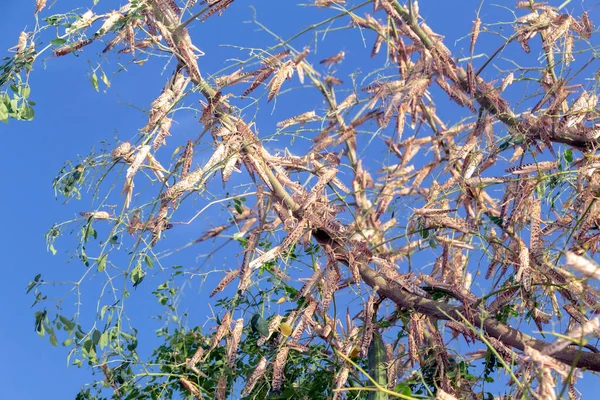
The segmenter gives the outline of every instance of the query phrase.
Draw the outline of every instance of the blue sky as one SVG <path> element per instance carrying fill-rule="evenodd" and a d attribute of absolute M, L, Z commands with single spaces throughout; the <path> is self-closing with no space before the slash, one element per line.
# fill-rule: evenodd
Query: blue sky
<path fill-rule="evenodd" d="M 50 347 L 48 340 L 41 340 L 33 329 L 32 297 L 24 295 L 27 284 L 38 273 L 57 279 L 73 276 L 71 271 L 84 268 L 75 261 L 69 262 L 69 239 L 57 242 L 58 255 L 52 256 L 46 249 L 44 235 L 53 223 L 75 217 L 76 213 L 89 210 L 92 205 L 88 198 L 64 204 L 62 199 L 55 200 L 51 182 L 65 161 L 87 155 L 92 147 L 101 148 L 101 141 L 132 140 L 145 123 L 146 115 L 135 107 L 145 108 L 159 94 L 173 67 L 154 60 L 141 68 L 128 64 L 128 73 L 114 73 L 118 68 L 116 57 L 104 60 L 112 87 L 96 93 L 89 80 L 91 67 L 98 64 L 101 47 L 93 45 L 78 56 L 69 56 L 37 63 L 30 79 L 32 98 L 37 102 L 35 119 L 31 122 L 0 123 L 0 159 L 5 172 L 4 195 L 0 197 L 0 208 L 4 214 L 4 227 L 0 234 L 0 248 L 4 256 L 2 266 L 7 281 L 1 293 L 4 306 L 0 308 L 0 340 L 4 361 L 0 366 L 0 381 L 4 398 L 30 398 L 61 399 L 74 397 L 84 383 L 90 381 L 90 371 L 85 368 L 67 367 L 65 347 Z M 249 22 L 253 12 L 244 1 L 238 0 L 219 18 L 212 18 L 203 24 L 196 24 L 191 30 L 196 45 L 207 54 L 199 60 L 201 70 L 211 74 L 223 67 L 223 59 L 248 55 L 250 47 L 276 43 L 273 39 Z M 445 36 L 446 45 L 460 53 L 468 54 L 468 40 L 463 39 L 471 27 L 479 1 L 467 0 L 421 0 L 421 14 L 435 31 Z M 257 18 L 284 39 L 303 28 L 324 18 L 322 11 L 299 6 L 293 1 L 256 1 Z M 5 56 L 5 50 L 15 45 L 20 32 L 34 26 L 33 1 L 0 1 L 0 49 Z M 318 60 L 345 49 L 349 65 L 354 60 L 364 60 L 364 53 L 370 51 L 370 40 L 366 49 L 360 47 L 360 38 L 341 40 L 344 31 L 330 33 L 333 38 L 317 49 Z M 139 310 L 135 327 L 147 330 L 145 345 L 153 344 L 152 332 L 160 325 L 144 307 L 146 301 L 156 301 L 149 293 L 152 287 L 139 290 L 128 305 Z M 257 127 L 267 132 L 274 123 L 296 113 L 293 102 L 283 97 L 274 108 L 267 106 L 246 110 L 249 115 L 256 111 L 264 125 Z M 199 128 L 193 113 L 182 114 L 173 130 L 179 143 L 196 136 Z M 197 279 L 188 283 L 194 288 L 184 301 L 203 305 L 196 315 L 193 306 L 189 306 L 190 314 L 201 319 L 210 313 L 205 306 L 206 292 Z M 181 264 L 202 268 L 201 251 L 186 249 L 169 258 L 165 266 Z M 170 240 L 180 245 L 204 229 L 200 223 L 183 227 L 171 234 Z M 90 6 L 92 1 L 74 1 L 58 0 L 52 9 L 42 12 L 42 16 Z M 481 14 L 482 21 L 512 20 L 511 15 L 501 7 L 486 5 Z M 598 382 L 596 377 L 587 375 L 579 389 L 592 391 Z M 101 0 L 99 8 L 118 8 L 121 2 Z M 591 2 L 573 2 L 571 6 L 578 10 L 591 7 Z M 293 44 L 299 49 L 311 42 L 310 37 L 304 37 Z M 96 307 L 92 297 L 83 307 Z M 481 36 L 482 45 L 494 39 Z M 98 289 L 95 283 L 89 283 L 91 292 Z M 224 260 L 222 268 L 230 267 Z M 368 70 L 368 60 L 362 68 Z M 489 70 L 490 77 L 497 71 Z"/>

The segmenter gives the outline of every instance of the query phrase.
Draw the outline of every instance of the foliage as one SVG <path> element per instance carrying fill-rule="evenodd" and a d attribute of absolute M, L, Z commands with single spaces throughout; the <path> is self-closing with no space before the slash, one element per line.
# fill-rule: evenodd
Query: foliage
<path fill-rule="evenodd" d="M 35 297 L 35 330 L 69 349 L 69 363 L 89 366 L 95 375 L 77 399 L 215 398 L 280 399 L 496 398 L 577 398 L 576 384 L 583 373 L 600 372 L 600 354 L 592 342 L 600 336 L 598 293 L 599 266 L 592 261 L 600 242 L 600 174 L 597 81 L 590 70 L 596 59 L 597 34 L 586 12 L 530 1 L 518 1 L 507 22 L 492 12 L 485 22 L 481 5 L 472 27 L 461 26 L 467 50 L 453 49 L 423 19 L 417 2 L 321 0 L 297 6 L 317 20 L 287 40 L 259 20 L 260 12 L 251 9 L 249 26 L 269 35 L 271 44 L 244 43 L 225 50 L 217 68 L 203 61 L 202 42 L 192 28 L 226 29 L 232 10 L 243 6 L 232 0 L 195 1 L 131 0 L 118 10 L 100 11 L 108 2 L 95 2 L 92 11 L 55 14 L 38 0 L 35 14 L 43 17 L 33 32 L 22 32 L 13 54 L 0 66 L 0 119 L 30 120 L 34 117 L 28 79 L 35 62 L 50 50 L 54 58 L 79 56 L 97 45 L 106 56 L 89 64 L 92 88 L 110 90 L 111 60 L 119 60 L 114 75 L 158 61 L 173 73 L 148 109 L 147 123 L 134 138 L 65 165 L 54 181 L 55 193 L 67 199 L 91 200 L 92 209 L 74 220 L 56 223 L 47 234 L 48 250 L 57 255 L 56 241 L 67 232 L 76 237 L 71 256 L 85 266 L 84 272 L 60 285 L 36 275 L 27 290 Z M 202 130 L 193 140 L 181 141 L 173 122 L 195 112 Z M 204 263 L 169 261 L 192 246 Z M 150 311 L 160 327 L 153 333 L 140 316 Z M 180 239 L 188 227 L 205 229 L 201 237 Z M 214 290 L 191 290 L 198 277 Z M 352 44 L 372 41 L 371 56 Z M 80 305 L 89 297 L 97 298 L 97 311 Z M 209 295 L 214 313 L 206 318 Z M 224 191 L 213 181 L 220 175 Z"/>

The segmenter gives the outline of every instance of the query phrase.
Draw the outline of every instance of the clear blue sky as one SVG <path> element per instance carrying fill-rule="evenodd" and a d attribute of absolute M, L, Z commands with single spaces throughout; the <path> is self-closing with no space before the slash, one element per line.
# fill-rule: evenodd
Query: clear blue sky
<path fill-rule="evenodd" d="M 65 347 L 52 347 L 34 332 L 32 297 L 24 295 L 27 284 L 38 272 L 52 278 L 69 276 L 69 269 L 83 268 L 76 262 L 67 263 L 69 256 L 65 252 L 69 242 L 58 242 L 59 255 L 53 256 L 46 251 L 44 235 L 53 223 L 74 217 L 77 212 L 88 210 L 89 200 L 64 205 L 61 199 L 55 200 L 51 182 L 64 162 L 86 154 L 103 140 L 131 140 L 145 123 L 145 115 L 128 104 L 144 108 L 157 96 L 171 72 L 172 66 L 157 80 L 157 73 L 163 65 L 158 63 L 110 77 L 114 85 L 105 93 L 96 93 L 89 81 L 89 61 L 95 65 L 101 47 L 92 47 L 78 57 L 70 56 L 37 64 L 31 76 L 32 98 L 37 102 L 35 119 L 31 122 L 0 123 L 0 164 L 5 172 L 0 207 L 4 216 L 0 239 L 0 249 L 4 257 L 1 264 L 5 282 L 0 295 L 3 305 L 0 309 L 0 342 L 3 358 L 0 368 L 0 384 L 3 399 L 60 399 L 73 398 L 85 382 L 89 382 L 90 370 L 85 368 L 67 367 Z M 220 44 L 255 45 L 262 40 L 272 45 L 273 41 L 250 24 L 243 24 L 253 15 L 246 1 L 238 0 L 226 11 L 226 15 L 196 26 L 192 31 L 196 43 L 207 55 L 199 60 L 202 71 L 216 72 L 221 66 L 221 60 L 233 50 Z M 443 34 L 448 47 L 468 52 L 468 41 L 455 42 L 466 35 L 471 27 L 479 1 L 467 0 L 421 0 L 421 13 L 436 32 Z M 320 20 L 319 11 L 298 7 L 295 1 L 257 1 L 258 18 L 272 30 L 285 38 L 312 22 Z M 34 1 L 0 1 L 0 56 L 6 55 L 6 49 L 14 46 L 21 31 L 31 29 L 35 22 L 33 15 Z M 57 0 L 53 9 L 42 12 L 42 16 L 70 10 L 76 7 L 90 8 L 92 1 Z M 485 6 L 481 16 L 485 23 L 499 19 L 510 22 L 512 16 L 500 7 Z M 192 118 L 181 120 L 173 133 L 192 139 L 198 128 Z M 366 50 L 359 47 L 343 47 L 359 45 L 360 40 L 348 41 L 341 44 L 350 59 L 354 55 L 362 59 Z M 341 50 L 334 41 L 327 41 L 328 48 L 318 48 L 318 54 L 324 58 Z M 579 389 L 592 393 L 598 382 L 597 377 L 587 376 Z M 168 263 L 195 262 L 196 252 L 189 251 Z M 274 121 L 288 117 L 294 112 L 284 104 L 277 111 Z M 118 8 L 123 1 L 101 0 L 99 6 L 103 12 L 107 8 Z M 141 318 L 136 323 L 137 329 L 156 329 L 155 322 Z M 573 2 L 572 7 L 589 8 L 593 2 Z M 94 303 L 83 304 L 93 310 Z M 182 237 L 190 233 L 182 228 Z M 200 316 L 208 314 L 204 307 Z M 225 30 L 222 21 L 229 21 Z"/>

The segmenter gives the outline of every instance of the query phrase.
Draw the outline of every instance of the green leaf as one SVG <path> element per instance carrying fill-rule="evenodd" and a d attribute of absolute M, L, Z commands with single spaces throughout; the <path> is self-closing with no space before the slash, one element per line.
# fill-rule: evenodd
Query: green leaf
<path fill-rule="evenodd" d="M 33 281 L 29 282 L 26 293 L 28 294 L 31 290 L 37 286 L 38 286 L 41 276 L 41 274 L 38 274 L 35 276 Z"/>
<path fill-rule="evenodd" d="M 99 342 L 101 337 L 101 333 L 96 328 L 92 334 L 92 341 L 94 345 L 97 345 Z"/>
<path fill-rule="evenodd" d="M 27 99 L 30 95 L 30 87 L 29 85 L 25 85 L 22 87 L 21 94 L 21 95 L 23 99 Z"/>
<path fill-rule="evenodd" d="M 127 348 L 129 351 L 133 351 L 137 348 L 138 342 L 136 338 L 134 338 L 131 343 L 130 342 L 127 346 Z"/>
<path fill-rule="evenodd" d="M 18 99 L 15 98 L 10 101 L 10 105 L 9 114 L 14 117 L 17 117 L 17 112 L 19 109 Z"/>
<path fill-rule="evenodd" d="M 87 244 L 90 235 L 95 239 L 97 239 L 97 233 L 93 227 L 92 226 L 92 221 L 93 217 L 89 217 L 87 224 L 83 227 L 82 228 L 82 236 L 85 244 L 86 242 Z"/>
<path fill-rule="evenodd" d="M 573 161 L 573 156 L 572 151 L 570 148 L 566 150 L 564 156 L 565 160 L 570 163 Z"/>
<path fill-rule="evenodd" d="M 56 38 L 52 40 L 51 39 L 50 43 L 55 46 L 60 46 L 64 45 L 67 41 L 66 39 Z"/>
<path fill-rule="evenodd" d="M 7 123 L 8 121 L 8 109 L 6 105 L 2 102 L 0 102 L 0 121 Z"/>
<path fill-rule="evenodd" d="M 71 320 L 67 318 L 62 315 L 59 315 L 59 319 L 65 326 L 65 330 L 70 331 L 72 331 L 75 327 L 75 323 Z"/>
<path fill-rule="evenodd" d="M 89 259 L 86 253 L 85 252 L 85 248 L 83 247 L 82 246 L 81 251 L 80 258 L 83 263 L 86 267 L 88 267 L 90 266 Z"/>
<path fill-rule="evenodd" d="M 107 77 L 105 73 L 103 72 L 102 71 L 101 79 L 106 86 L 109 87 L 110 87 L 110 82 Z"/>
<path fill-rule="evenodd" d="M 510 145 L 511 144 L 509 140 L 505 140 L 507 141 L 504 141 L 498 146 L 500 151 L 502 151 L 508 148 Z"/>
<path fill-rule="evenodd" d="M 35 312 L 35 330 L 39 335 L 43 337 L 45 332 L 44 325 L 43 323 L 45 318 L 46 318 L 47 312 L 46 310 L 42 311 L 39 311 Z"/>
<path fill-rule="evenodd" d="M 153 262 L 151 258 L 151 257 L 146 254 L 144 256 L 144 263 L 151 269 L 153 269 Z"/>
<path fill-rule="evenodd" d="M 437 249 L 437 241 L 435 236 L 431 236 L 429 239 L 429 245 L 433 250 Z"/>
<path fill-rule="evenodd" d="M 242 197 L 241 198 L 237 198 L 233 200 L 234 204 L 234 208 L 235 208 L 237 213 L 241 215 L 243 212 L 243 208 L 242 206 L 243 204 L 246 200 L 246 198 Z"/>
<path fill-rule="evenodd" d="M 141 266 L 142 265 L 138 263 L 134 269 L 131 272 L 130 278 L 134 285 L 132 286 L 136 287 L 141 283 L 144 278 L 145 275 L 143 270 Z"/>
<path fill-rule="evenodd" d="M 60 23 L 62 18 L 58 15 L 54 15 L 49 17 L 43 18 L 41 19 L 44 21 L 50 26 L 58 26 Z"/>
<path fill-rule="evenodd" d="M 503 219 L 500 217 L 499 217 L 492 215 L 488 215 L 488 216 L 492 222 L 499 226 L 499 227 L 503 227 Z"/>
<path fill-rule="evenodd" d="M 96 354 L 95 343 L 92 342 L 92 340 L 86 340 L 83 345 L 82 349 L 84 355 L 88 355 L 89 358 L 95 358 Z"/>
<path fill-rule="evenodd" d="M 259 314 L 256 314 L 252 317 L 251 322 L 251 327 L 254 333 L 255 332 L 256 332 L 260 334 L 264 337 L 268 337 L 269 333 L 269 330 L 268 325 L 265 319 Z"/>
<path fill-rule="evenodd" d="M 53 332 L 49 337 L 50 344 L 54 347 L 56 347 L 58 344 L 57 338 L 55 334 Z"/>
<path fill-rule="evenodd" d="M 34 302 L 31 306 L 32 307 L 33 307 L 40 302 L 48 298 L 41 293 L 37 293 Z"/>
<path fill-rule="evenodd" d="M 237 202 L 234 203 L 234 204 L 236 212 L 240 215 L 243 213 L 243 209 L 241 203 Z"/>
<path fill-rule="evenodd" d="M 106 332 L 103 332 L 100 338 L 99 343 L 100 349 L 102 349 L 108 345 L 108 331 L 104 331 Z"/>
<path fill-rule="evenodd" d="M 394 392 L 399 393 L 405 396 L 412 396 L 413 394 L 411 389 L 408 385 L 404 383 L 400 383 L 394 387 Z"/>
<path fill-rule="evenodd" d="M 106 264 L 107 254 L 103 254 L 98 260 L 98 272 L 103 272 L 106 268 Z"/>
<path fill-rule="evenodd" d="M 21 120 L 29 121 L 33 120 L 34 116 L 34 111 L 32 107 L 25 103 L 22 103 L 19 109 L 20 115 Z"/>
<path fill-rule="evenodd" d="M 95 72 L 91 75 L 90 79 L 92 84 L 92 85 L 97 92 L 99 91 L 98 77 L 97 76 Z"/>
<path fill-rule="evenodd" d="M 108 305 L 104 305 L 101 310 L 100 314 L 100 318 L 101 320 L 104 319 L 104 316 L 109 306 Z"/>

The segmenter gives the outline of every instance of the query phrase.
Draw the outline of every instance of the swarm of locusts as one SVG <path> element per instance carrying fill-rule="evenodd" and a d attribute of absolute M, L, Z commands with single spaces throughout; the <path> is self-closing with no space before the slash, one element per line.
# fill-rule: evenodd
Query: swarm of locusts
<path fill-rule="evenodd" d="M 339 52 L 318 57 L 309 46 L 298 50 L 285 40 L 234 71 L 217 76 L 206 73 L 187 27 L 192 23 L 216 18 L 238 4 L 232 0 L 195 1 L 139 0 L 105 14 L 85 13 L 73 28 L 73 40 L 53 49 L 55 57 L 63 57 L 102 40 L 106 53 L 162 52 L 176 60 L 172 75 L 151 104 L 138 143 L 122 142 L 112 152 L 111 164 L 124 165 L 124 208 L 136 208 L 136 183 L 155 178 L 162 186 L 151 214 L 129 219 L 129 233 L 149 236 L 151 245 L 159 246 L 167 228 L 171 228 L 190 193 L 202 192 L 218 171 L 225 187 L 234 172 L 248 174 L 254 200 L 244 204 L 231 220 L 209 227 L 195 243 L 217 238 L 232 228 L 247 239 L 238 267 L 228 270 L 210 296 L 232 287 L 240 297 L 252 288 L 252 278 L 268 263 L 269 272 L 283 281 L 292 279 L 283 260 L 292 248 L 318 245 L 320 251 L 314 270 L 305 270 L 296 297 L 302 305 L 283 318 L 280 314 L 265 322 L 263 343 L 276 337 L 277 354 L 271 359 L 261 358 L 242 391 L 250 394 L 258 382 L 267 379 L 275 392 L 285 383 L 284 371 L 291 352 L 307 352 L 312 342 L 326 342 L 340 366 L 334 375 L 335 398 L 341 398 L 355 367 L 349 360 L 358 354 L 369 358 L 369 371 L 381 387 L 393 388 L 417 366 L 433 365 L 439 398 L 474 398 L 470 380 L 450 374 L 457 358 L 447 347 L 455 338 L 491 349 L 504 367 L 512 370 L 514 397 L 553 398 L 558 380 L 564 381 L 573 399 L 579 369 L 600 371 L 600 352 L 582 338 L 600 337 L 598 294 L 594 280 L 600 278 L 600 267 L 590 260 L 600 249 L 600 159 L 595 150 L 600 144 L 600 126 L 596 124 L 598 98 L 592 87 L 573 83 L 557 71 L 578 61 L 577 45 L 588 41 L 595 30 L 586 11 L 576 16 L 542 2 L 518 1 L 511 31 L 497 53 L 485 51 L 488 58 L 475 58 L 479 37 L 491 29 L 477 16 L 467 39 L 469 56 L 459 59 L 420 15 L 417 1 L 375 0 L 359 7 L 342 0 L 315 0 L 314 6 L 340 13 L 340 26 L 362 32 L 373 44 L 364 55 L 384 62 L 385 73 L 345 91 L 349 78 L 338 71 L 358 57 L 340 45 Z M 190 93 L 201 94 L 199 125 L 212 136 L 212 154 L 195 158 L 200 138 L 185 142 L 172 165 L 162 165 L 156 154 L 177 137 L 170 132 L 177 104 Z M 539 50 L 543 64 L 526 78 L 540 87 L 527 110 L 517 110 L 505 93 L 525 79 L 527 71 L 504 71 L 496 81 L 483 78 L 500 51 L 513 44 L 526 56 Z M 269 128 L 247 118 L 238 106 L 256 95 L 263 106 L 284 98 L 297 84 L 318 91 L 323 107 L 302 109 Z M 193 376 L 199 376 L 210 352 L 225 345 L 227 365 L 235 370 L 238 345 L 249 320 L 232 308 L 223 316 L 209 345 L 199 348 L 185 365 Z M 302 155 L 292 145 L 282 153 L 272 151 L 256 127 L 278 133 L 311 132 L 311 145 Z M 500 317 L 510 304 L 512 312 L 533 323 L 531 331 L 550 332 L 552 319 L 562 316 L 569 322 L 559 338 L 524 333 Z M 365 293 L 359 312 L 330 312 L 335 294 L 351 291 Z M 462 119 L 448 122 L 437 112 L 446 106 L 460 111 Z M 202 395 L 191 378 L 181 378 L 182 388 L 199 399 Z M 224 374 L 216 386 L 215 399 L 225 399 L 229 389 Z M 400 327 L 404 339 L 392 342 L 385 335 L 388 326 Z M 377 141 L 384 159 L 374 163 L 368 154 L 371 143 Z M 276 230 L 281 240 L 261 249 L 261 238 Z M 84 217 L 121 222 L 103 212 L 90 210 Z M 553 190 L 560 192 L 555 203 L 548 203 Z M 36 12 L 42 11 L 46 2 L 38 1 Z M 535 386 L 519 382 L 538 381 Z"/>

